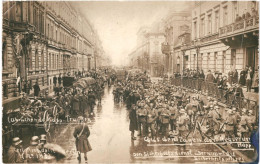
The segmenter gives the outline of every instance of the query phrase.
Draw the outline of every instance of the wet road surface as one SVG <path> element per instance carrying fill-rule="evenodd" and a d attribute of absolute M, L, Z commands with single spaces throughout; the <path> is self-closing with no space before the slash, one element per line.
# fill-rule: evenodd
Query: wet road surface
<path fill-rule="evenodd" d="M 107 89 L 106 87 L 101 106 L 96 106 L 94 110 L 94 116 L 90 117 L 91 122 L 87 123 L 90 129 L 90 133 L 89 141 L 93 150 L 88 153 L 88 163 L 138 163 L 142 162 L 147 163 L 159 163 L 161 162 L 178 163 L 215 162 L 227 162 L 231 160 L 230 162 L 234 163 L 234 159 L 238 160 L 239 156 L 232 154 L 232 151 L 228 151 L 234 157 L 230 159 L 230 155 L 224 153 L 224 151 L 213 143 L 192 143 L 187 144 L 170 141 L 163 141 L 159 138 L 157 142 L 146 142 L 143 138 L 139 137 L 134 141 L 131 140 L 129 128 L 129 124 L 128 111 L 123 103 L 114 103 L 112 92 L 113 88 Z M 65 149 L 67 153 L 67 158 L 61 162 L 70 163 L 78 163 L 75 142 L 73 135 L 75 124 L 67 124 L 59 125 L 55 133 L 51 134 L 52 142 L 56 143 Z M 187 138 L 189 139 L 196 136 L 199 137 L 198 131 Z M 82 162 L 84 162 L 83 153 L 82 155 Z M 223 155 L 223 159 L 219 157 Z M 136 137 L 137 131 L 135 135 Z"/>

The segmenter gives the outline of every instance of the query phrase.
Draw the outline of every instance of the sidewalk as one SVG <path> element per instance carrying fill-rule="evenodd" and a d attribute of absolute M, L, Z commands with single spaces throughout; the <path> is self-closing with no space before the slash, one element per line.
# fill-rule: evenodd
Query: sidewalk
<path fill-rule="evenodd" d="M 2 106 L 4 110 L 14 110 L 18 108 L 19 108 L 20 104 L 20 101 L 22 97 L 22 95 L 20 95 L 20 96 L 8 98 L 9 99 L 3 99 L 2 102 Z M 40 93 L 45 93 L 46 90 L 49 90 L 49 94 L 53 94 L 53 86 L 41 86 L 41 90 Z M 33 90 L 32 90 L 28 97 L 33 97 L 34 95 Z"/>

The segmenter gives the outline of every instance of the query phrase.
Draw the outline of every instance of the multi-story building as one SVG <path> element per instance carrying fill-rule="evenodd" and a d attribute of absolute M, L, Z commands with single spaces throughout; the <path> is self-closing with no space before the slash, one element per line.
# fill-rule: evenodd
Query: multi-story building
<path fill-rule="evenodd" d="M 184 11 L 182 12 L 175 12 L 170 14 L 166 17 L 164 26 L 165 34 L 165 41 L 162 45 L 162 49 L 161 50 L 164 55 L 165 53 L 165 73 L 171 75 L 179 69 L 178 67 L 177 69 L 177 63 L 178 56 L 174 55 L 174 47 L 178 46 L 179 38 L 178 40 L 179 35 L 183 33 L 189 29 L 190 25 L 191 18 L 191 14 L 188 12 Z"/>
<path fill-rule="evenodd" d="M 157 77 L 162 75 L 164 71 L 164 57 L 162 54 L 161 50 L 161 46 L 165 39 L 162 27 L 163 27 L 161 22 L 155 22 L 151 28 L 145 27 L 140 28 L 137 34 L 138 35 L 138 39 L 137 41 L 138 45 L 136 49 L 129 55 L 131 59 L 131 65 L 138 68 L 142 69 L 144 71 L 149 72 L 152 77 Z"/>
<path fill-rule="evenodd" d="M 53 84 L 53 77 L 70 72 L 72 74 L 76 71 L 86 71 L 94 68 L 94 50 L 97 46 L 101 47 L 95 41 L 98 36 L 91 25 L 76 9 L 71 6 L 69 2 L 53 2 L 49 1 L 43 2 L 38 1 L 18 2 L 7 1 L 3 3 L 3 21 L 2 44 L 3 42 L 2 56 L 3 98 L 18 97 L 26 81 L 32 86 L 37 80 L 42 89 L 47 88 Z"/>
<path fill-rule="evenodd" d="M 149 28 L 144 26 L 139 29 L 137 33 L 137 43 L 136 47 L 133 51 L 133 52 L 129 54 L 130 60 L 131 60 L 131 64 L 130 65 L 135 68 L 138 68 L 144 71 L 149 71 L 149 62 L 148 47 L 148 43 L 146 37 L 146 35 L 149 30 Z"/>
<path fill-rule="evenodd" d="M 206 2 L 200 1 L 202 2 L 195 2 L 195 7 L 192 11 L 192 29 L 191 44 L 183 49 L 186 62 L 184 62 L 184 67 L 192 69 L 202 69 L 207 72 L 208 70 L 221 72 L 225 74 L 234 69 L 237 69 L 239 73 L 246 65 L 257 68 L 258 64 L 258 32 L 259 27 L 258 6 L 258 2 L 254 1 L 216 1 Z"/>

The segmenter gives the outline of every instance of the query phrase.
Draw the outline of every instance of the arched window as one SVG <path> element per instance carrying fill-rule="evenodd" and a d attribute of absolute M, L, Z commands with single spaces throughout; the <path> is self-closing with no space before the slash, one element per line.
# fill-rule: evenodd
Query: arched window
<path fill-rule="evenodd" d="M 38 70 L 39 68 L 39 59 L 38 50 L 36 50 L 35 53 L 35 69 Z"/>
<path fill-rule="evenodd" d="M 43 52 L 43 51 L 42 49 L 41 56 L 41 68 L 44 69 L 44 67 L 45 57 L 44 59 L 45 56 Z"/>
<path fill-rule="evenodd" d="M 2 69 L 5 70 L 7 69 L 7 49 L 6 42 L 5 40 L 2 44 Z"/>

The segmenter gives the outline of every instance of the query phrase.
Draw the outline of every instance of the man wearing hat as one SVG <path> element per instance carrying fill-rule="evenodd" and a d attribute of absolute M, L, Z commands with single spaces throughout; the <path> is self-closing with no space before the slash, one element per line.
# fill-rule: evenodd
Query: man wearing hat
<path fill-rule="evenodd" d="M 228 116 L 225 121 L 226 127 L 225 134 L 225 138 L 233 138 L 234 136 L 234 126 L 236 125 L 237 121 L 236 122 L 234 115 L 233 117 L 232 109 L 228 109 L 227 112 L 228 112 Z"/>
<path fill-rule="evenodd" d="M 24 159 L 25 159 L 27 163 L 42 163 L 43 161 L 43 156 L 38 146 L 39 146 L 39 138 L 38 136 L 34 136 L 31 138 L 30 145 L 30 146 L 25 149 L 24 152 Z"/>
<path fill-rule="evenodd" d="M 249 118 L 247 114 L 247 111 L 244 107 L 241 112 L 241 119 L 239 123 L 239 127 L 238 127 L 241 134 L 241 138 L 249 137 L 249 134 L 248 136 L 250 126 L 249 122 Z"/>
<path fill-rule="evenodd" d="M 130 123 L 129 128 L 129 129 L 131 132 L 131 139 L 134 140 L 137 138 L 135 137 L 134 136 L 134 132 L 138 130 L 138 125 L 136 113 L 136 108 L 138 108 L 134 105 L 136 104 L 132 104 L 131 110 L 129 114 Z"/>
<path fill-rule="evenodd" d="M 213 107 L 211 104 L 210 109 L 210 110 L 208 114 L 208 120 L 209 128 L 207 132 L 206 133 L 206 134 L 210 133 L 212 137 L 213 136 L 214 136 L 219 129 L 220 125 L 220 122 L 219 122 L 221 115 L 220 116 L 218 109 L 220 108 L 217 106 Z"/>
<path fill-rule="evenodd" d="M 75 137 L 76 141 L 76 148 L 78 152 L 78 156 L 77 158 L 80 163 L 81 159 L 81 153 L 84 153 L 85 163 L 87 160 L 87 152 L 91 151 L 92 149 L 90 144 L 88 140 L 88 138 L 90 135 L 90 131 L 88 125 L 84 123 L 84 118 L 81 116 L 78 117 L 79 124 L 75 128 L 73 135 Z"/>
<path fill-rule="evenodd" d="M 162 134 L 165 138 L 168 137 L 168 132 L 169 124 L 170 116 L 171 114 L 169 110 L 169 106 L 165 104 L 164 105 L 161 111 L 161 119 L 160 117 L 161 121 L 162 129 Z"/>
<path fill-rule="evenodd" d="M 177 127 L 176 123 L 177 117 L 178 117 L 178 113 L 177 104 L 174 104 L 174 100 L 173 102 L 172 100 L 169 108 L 171 116 L 170 117 L 170 123 L 171 131 L 176 130 L 176 125 Z"/>
<path fill-rule="evenodd" d="M 22 149 L 22 144 L 21 146 L 22 141 L 19 137 L 15 137 L 14 139 L 13 137 L 12 144 L 9 149 L 7 154 L 8 158 L 8 163 L 23 163 L 24 161 L 22 157 L 21 151 Z"/>
<path fill-rule="evenodd" d="M 189 118 L 185 111 L 186 110 L 182 108 L 181 110 L 180 108 L 178 120 L 177 121 L 179 133 L 179 136 L 183 138 L 186 138 L 187 134 L 186 134 L 188 130 L 188 126 Z"/>
<path fill-rule="evenodd" d="M 147 113 L 147 134 L 150 127 L 151 131 L 151 135 L 153 140 L 154 140 L 156 136 L 155 129 L 155 122 L 158 116 L 157 110 L 153 107 L 151 106 L 153 105 L 149 105 L 152 107 L 148 108 Z"/>
<path fill-rule="evenodd" d="M 146 135 L 146 123 L 147 111 L 144 106 L 144 103 L 141 103 L 138 110 L 137 109 L 138 120 L 138 124 L 139 132 L 138 136 Z"/>
<path fill-rule="evenodd" d="M 249 132 L 253 132 L 255 130 L 255 126 L 256 128 L 258 124 L 256 122 L 256 117 L 253 113 L 253 110 L 249 110 L 248 113 L 248 120 Z M 257 111 L 258 113 L 258 110 Z"/>
<path fill-rule="evenodd" d="M 233 116 L 236 121 L 236 124 L 234 126 L 234 133 L 235 137 L 238 137 L 238 123 L 241 118 L 240 114 L 237 110 L 237 108 L 233 107 L 232 108 L 232 112 Z"/>

